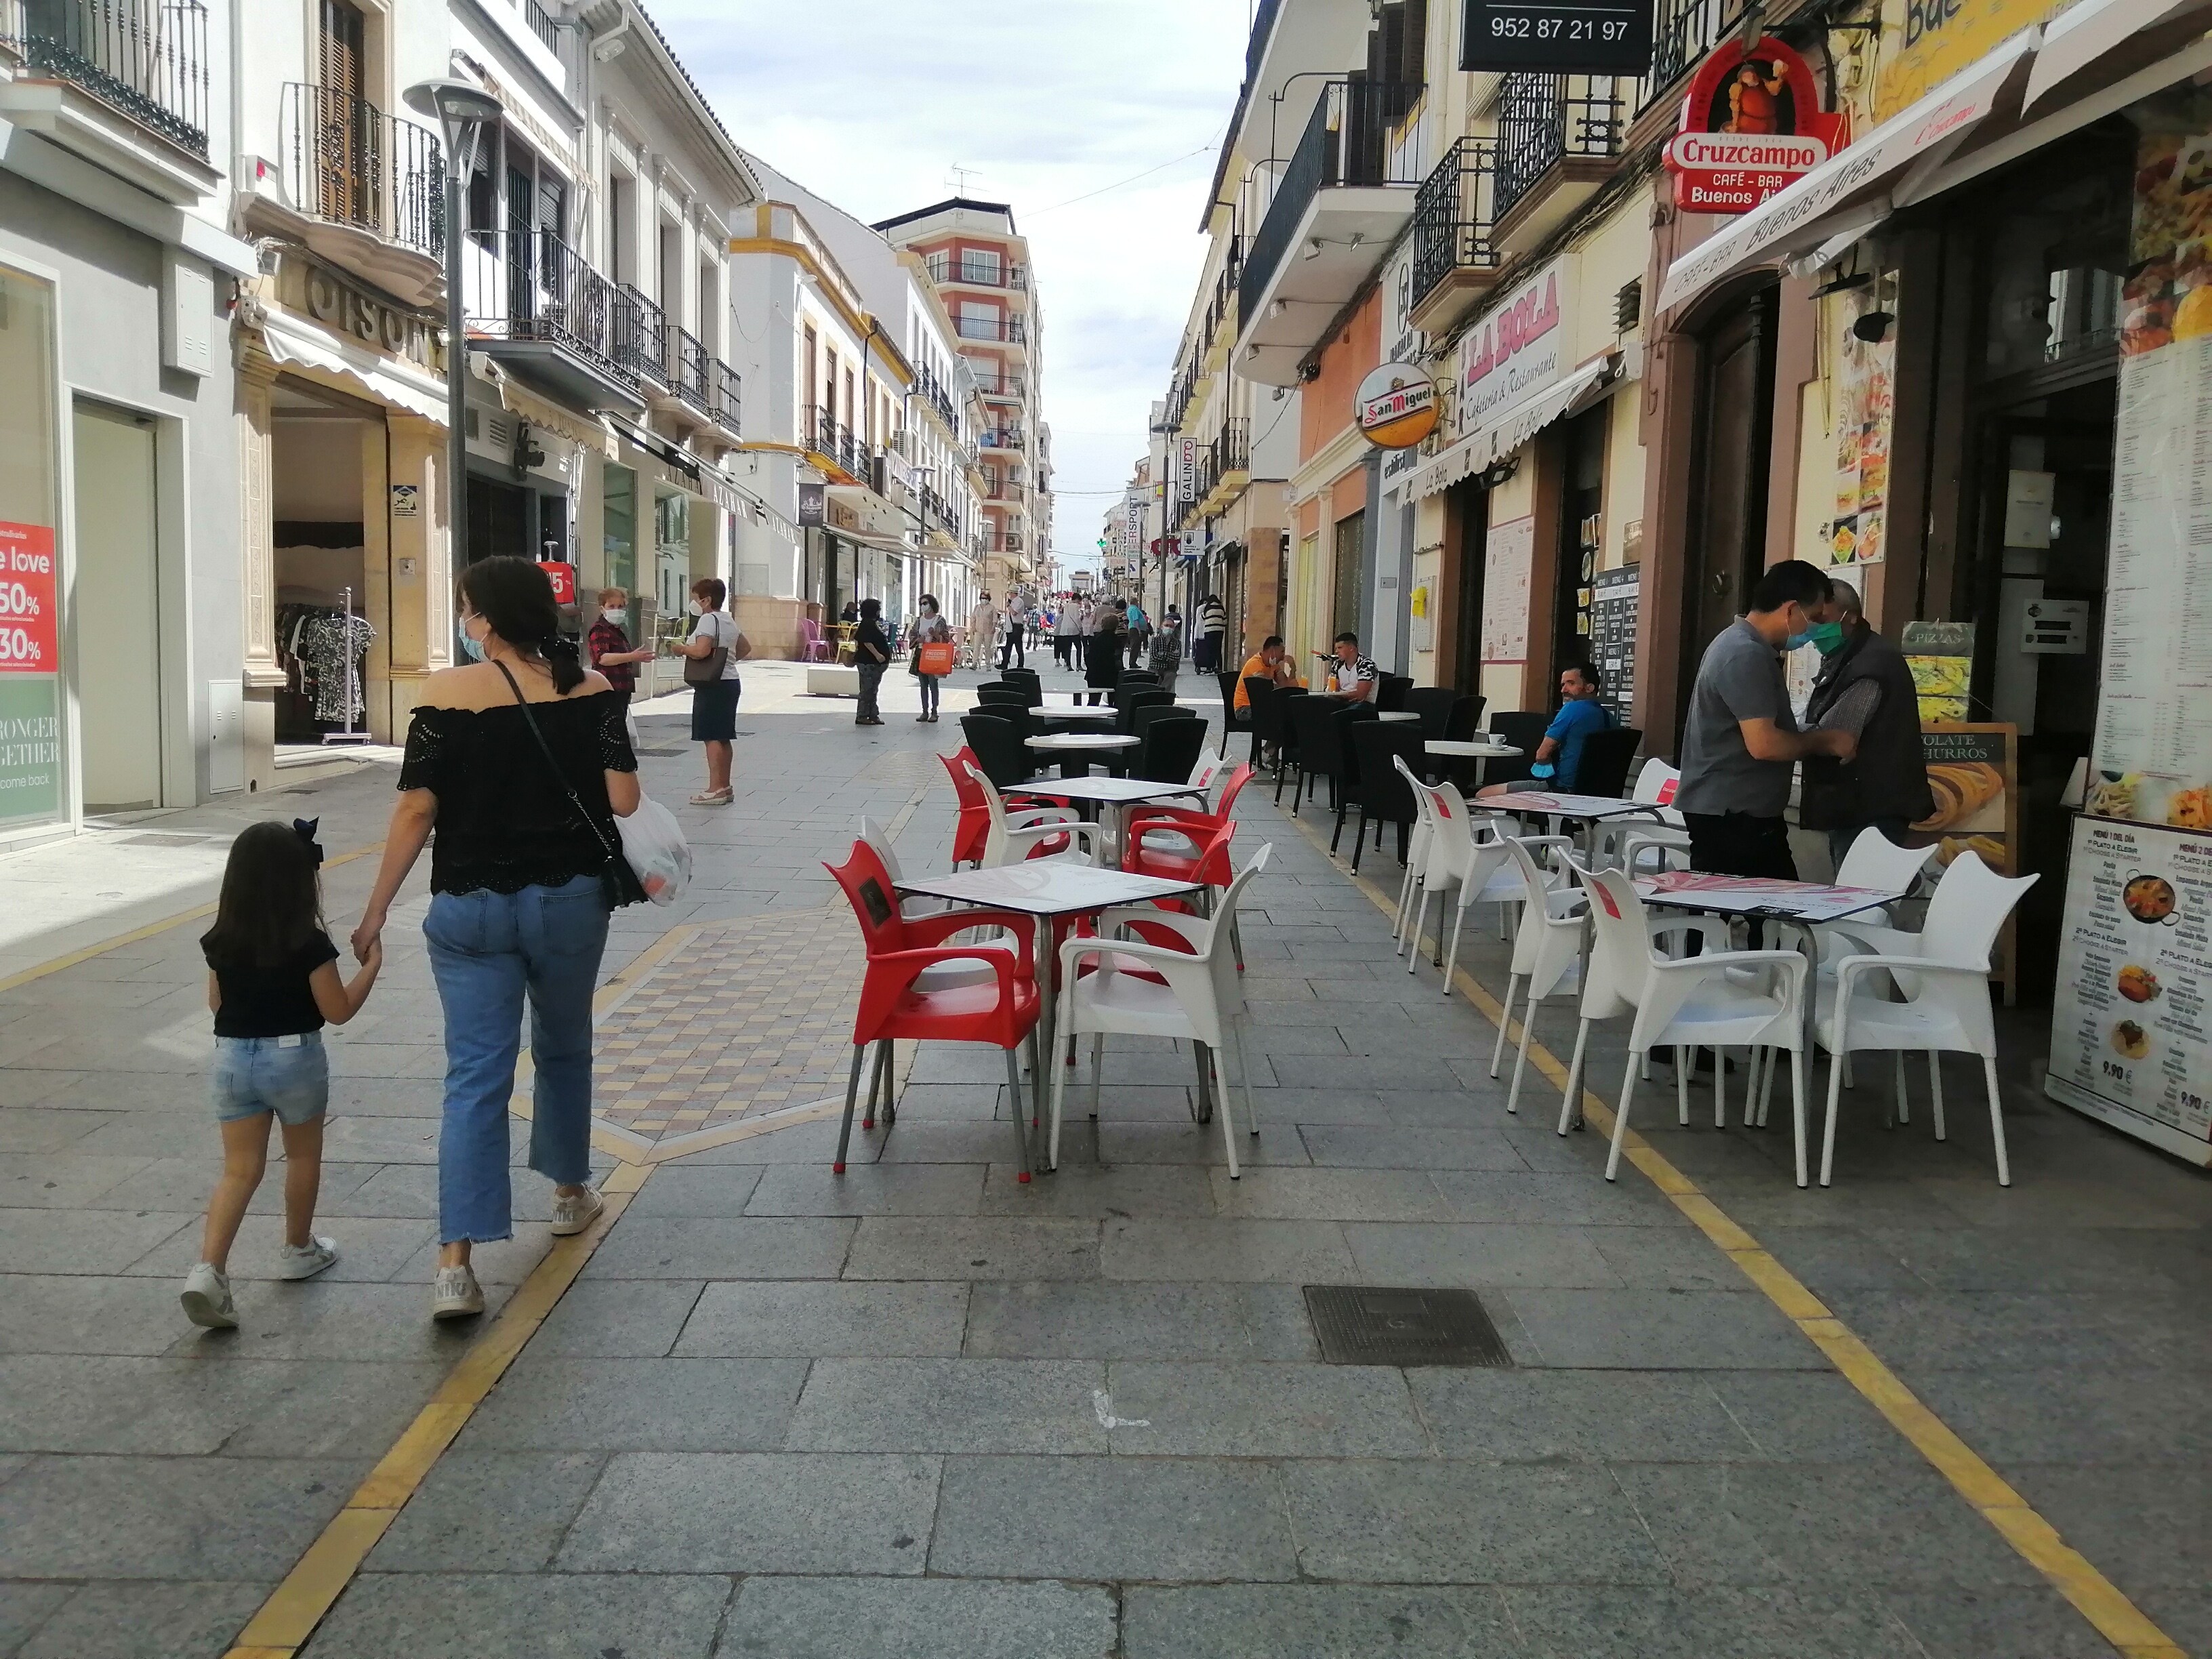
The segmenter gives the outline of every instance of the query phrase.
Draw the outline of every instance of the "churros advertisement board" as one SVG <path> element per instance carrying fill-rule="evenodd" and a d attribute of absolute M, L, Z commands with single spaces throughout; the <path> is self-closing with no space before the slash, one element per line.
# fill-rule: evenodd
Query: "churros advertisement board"
<path fill-rule="evenodd" d="M 1936 806 L 1932 816 L 1911 827 L 1919 834 L 1935 836 L 1939 864 L 1946 868 L 1964 851 L 1972 849 L 1991 870 L 2007 876 L 2017 875 L 2020 850 L 2017 778 L 2018 728 L 2011 724 L 1937 723 L 1923 723 L 1922 739 L 1929 785 Z M 2008 920 L 1993 957 L 1993 975 L 2003 983 L 2008 1005 L 2017 994 L 2017 962 L 2014 924 Z"/>
<path fill-rule="evenodd" d="M 2081 817 L 2075 824 L 2045 1091 L 2051 1097 L 2200 1164 L 2212 1164 L 2212 836 Z"/>

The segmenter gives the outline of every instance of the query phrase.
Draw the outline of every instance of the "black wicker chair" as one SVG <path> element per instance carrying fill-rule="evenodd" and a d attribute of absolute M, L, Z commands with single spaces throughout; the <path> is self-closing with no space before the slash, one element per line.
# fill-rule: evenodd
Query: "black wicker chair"
<path fill-rule="evenodd" d="M 1486 785 L 1528 779 L 1535 752 L 1550 722 L 1550 716 L 1540 711 L 1501 711 L 1490 715 L 1490 732 L 1495 739 L 1522 750 L 1521 756 L 1486 762 L 1483 777 Z"/>
<path fill-rule="evenodd" d="M 1643 735 L 1638 728 L 1614 727 L 1587 733 L 1583 739 L 1573 787 L 1576 793 L 1609 797 L 1625 795 L 1629 773 Z"/>
<path fill-rule="evenodd" d="M 1182 783 L 1189 779 L 1202 753 L 1209 722 L 1188 710 L 1144 710 L 1153 716 L 1141 732 L 1143 740 L 1127 771 L 1129 776 L 1164 783 Z"/>
<path fill-rule="evenodd" d="M 1012 721 L 988 714 L 974 713 L 960 717 L 963 736 L 987 777 L 1003 792 L 1026 784 L 1034 773 L 1032 754 L 1026 747 L 1021 732 Z"/>
<path fill-rule="evenodd" d="M 1419 727 L 1424 740 L 1442 739 L 1447 736 L 1450 712 L 1458 695 L 1449 687 L 1416 687 L 1406 693 L 1403 704 L 1405 709 L 1419 715 Z"/>
<path fill-rule="evenodd" d="M 1360 813 L 1350 865 L 1356 873 L 1370 825 L 1374 826 L 1378 848 L 1383 824 L 1397 825 L 1400 863 L 1406 861 L 1412 825 L 1419 813 L 1413 790 L 1392 761 L 1401 757 L 1419 775 L 1425 759 L 1425 738 L 1416 723 L 1374 721 L 1353 726 L 1350 735 L 1358 775 L 1345 791 L 1345 804 Z M 1339 811 L 1339 834 L 1344 816 Z"/>

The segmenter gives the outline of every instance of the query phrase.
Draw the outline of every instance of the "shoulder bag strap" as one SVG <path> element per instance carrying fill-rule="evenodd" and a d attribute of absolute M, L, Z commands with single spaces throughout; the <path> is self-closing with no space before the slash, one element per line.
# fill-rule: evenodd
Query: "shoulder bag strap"
<path fill-rule="evenodd" d="M 528 727 L 555 780 L 606 857 L 611 860 L 617 856 L 617 847 L 611 846 L 560 766 L 543 733 L 520 686 L 507 666 L 495 659 L 493 664 L 507 681 Z"/>

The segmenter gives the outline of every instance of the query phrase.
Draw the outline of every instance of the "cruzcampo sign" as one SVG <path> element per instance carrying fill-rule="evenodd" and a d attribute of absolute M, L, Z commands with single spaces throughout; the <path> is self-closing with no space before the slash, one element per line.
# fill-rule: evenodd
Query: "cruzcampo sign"
<path fill-rule="evenodd" d="M 1815 79 L 1802 58 L 1784 43 L 1767 36 L 1747 49 L 1735 38 L 1712 51 L 1693 77 L 1683 105 L 1679 131 L 1663 152 L 1664 165 L 1674 179 L 1674 205 L 1684 211 L 1725 214 L 1748 212 L 1825 161 L 1842 145 L 1844 118 L 1820 112 Z"/>
<path fill-rule="evenodd" d="M 1874 118 L 1877 124 L 1900 111 L 1954 75 L 1971 66 L 2011 36 L 2067 9 L 2073 0 L 1882 0 L 1882 62 L 1876 86 Z"/>

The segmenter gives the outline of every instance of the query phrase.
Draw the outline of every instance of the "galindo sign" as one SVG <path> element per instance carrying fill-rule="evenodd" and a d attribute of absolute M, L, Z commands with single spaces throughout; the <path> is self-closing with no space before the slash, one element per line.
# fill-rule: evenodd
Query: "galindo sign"
<path fill-rule="evenodd" d="M 1483 421 L 1557 380 L 1565 368 L 1567 339 L 1561 300 L 1570 278 L 1563 259 L 1545 267 L 1483 319 L 1462 340 L 1458 380 L 1458 430 L 1465 435 Z"/>
<path fill-rule="evenodd" d="M 1674 205 L 1684 211 L 1715 214 L 1747 213 L 1828 159 L 1844 142 L 1844 117 L 1821 112 L 1814 77 L 1801 56 L 1779 40 L 1765 36 L 1747 51 L 1738 40 L 1716 48 L 1692 79 L 1681 112 L 1679 131 L 1664 150 L 1663 163 L 1674 178 Z"/>

